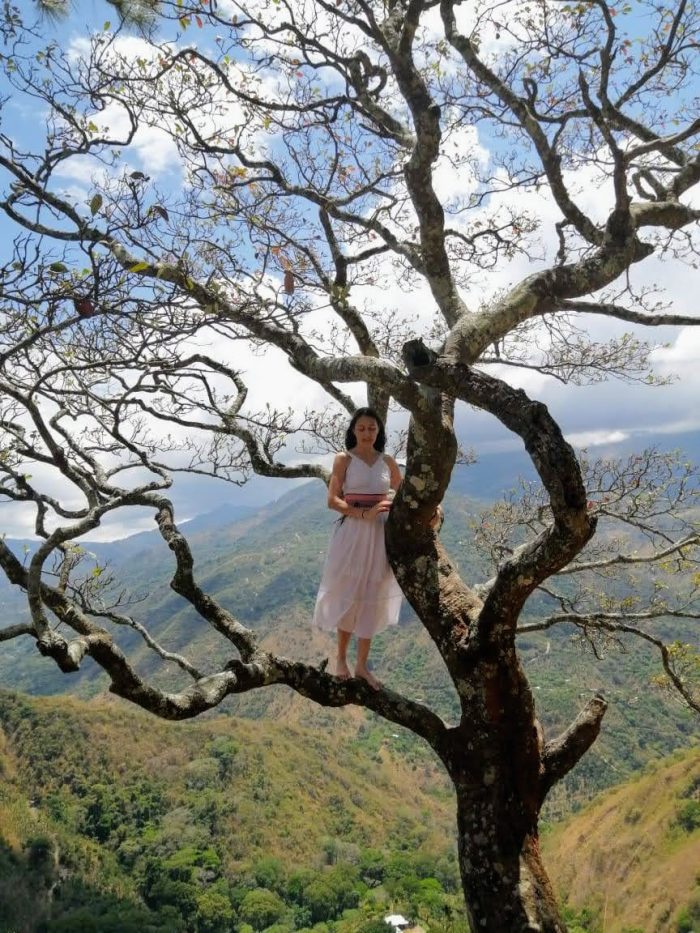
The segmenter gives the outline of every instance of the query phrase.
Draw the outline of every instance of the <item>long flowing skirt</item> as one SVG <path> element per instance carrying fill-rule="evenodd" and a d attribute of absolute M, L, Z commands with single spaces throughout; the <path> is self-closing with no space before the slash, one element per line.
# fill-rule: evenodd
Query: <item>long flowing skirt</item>
<path fill-rule="evenodd" d="M 326 631 L 339 629 L 352 632 L 359 638 L 370 638 L 387 627 L 398 622 L 402 594 L 387 559 L 385 543 L 385 522 L 383 518 L 370 522 L 347 518 L 336 525 L 332 535 L 323 571 L 313 619 L 313 624 Z"/>

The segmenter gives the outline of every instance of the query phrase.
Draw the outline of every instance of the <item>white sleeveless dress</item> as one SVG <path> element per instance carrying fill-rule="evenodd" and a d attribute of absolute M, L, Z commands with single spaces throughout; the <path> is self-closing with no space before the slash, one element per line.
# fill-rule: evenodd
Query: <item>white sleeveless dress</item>
<path fill-rule="evenodd" d="M 361 638 L 370 638 L 387 627 L 398 622 L 402 594 L 387 559 L 385 541 L 385 515 L 373 521 L 348 518 L 336 524 L 329 546 L 316 603 L 313 624 L 324 630 L 330 631 L 338 629 L 351 632 Z M 371 467 L 350 451 L 350 459 L 345 476 L 343 494 L 348 499 L 354 494 L 384 494 L 390 489 L 390 471 L 382 454 Z"/>

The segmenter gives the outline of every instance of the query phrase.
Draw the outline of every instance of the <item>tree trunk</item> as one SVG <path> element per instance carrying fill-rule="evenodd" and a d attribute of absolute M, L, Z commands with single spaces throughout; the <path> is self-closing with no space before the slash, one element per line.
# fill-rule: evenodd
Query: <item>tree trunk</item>
<path fill-rule="evenodd" d="M 502 805 L 505 794 L 475 793 L 457 788 L 458 826 L 458 854 L 463 887 L 471 930 L 489 933 L 523 933 L 527 931 L 542 933 L 565 933 L 566 928 L 560 916 L 555 895 L 541 859 L 536 823 L 526 834 L 518 830 Z"/>

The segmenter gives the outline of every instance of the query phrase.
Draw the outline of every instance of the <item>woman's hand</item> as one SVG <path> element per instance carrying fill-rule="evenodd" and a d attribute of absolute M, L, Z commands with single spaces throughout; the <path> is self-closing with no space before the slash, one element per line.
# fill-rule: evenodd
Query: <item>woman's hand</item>
<path fill-rule="evenodd" d="M 378 502 L 370 508 L 364 510 L 364 519 L 375 521 L 380 515 L 389 511 L 392 505 L 392 500 L 387 498 Z"/>

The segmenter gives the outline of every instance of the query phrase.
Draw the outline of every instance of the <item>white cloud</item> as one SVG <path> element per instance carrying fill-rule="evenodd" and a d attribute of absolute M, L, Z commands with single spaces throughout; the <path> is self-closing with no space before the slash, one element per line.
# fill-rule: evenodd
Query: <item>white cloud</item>
<path fill-rule="evenodd" d="M 489 152 L 480 142 L 477 126 L 464 126 L 450 133 L 449 144 L 443 151 L 433 168 L 433 185 L 436 194 L 443 204 L 448 205 L 451 201 L 467 199 L 469 194 L 477 190 L 477 181 L 469 165 L 465 164 L 455 166 L 448 156 L 448 150 L 456 146 L 455 152 L 466 153 L 483 168 L 488 162 Z M 458 224 L 458 219 L 449 218 L 450 227 Z"/>
<path fill-rule="evenodd" d="M 678 331 L 676 338 L 670 345 L 658 348 L 654 353 L 654 359 L 660 372 L 665 375 L 678 374 L 681 378 L 695 381 L 700 386 L 700 326 L 696 327 L 687 326 Z"/>
<path fill-rule="evenodd" d="M 291 367 L 285 354 L 275 347 L 267 347 L 263 353 L 255 352 L 243 342 L 237 342 L 228 346 L 220 341 L 211 347 L 213 353 L 224 362 L 237 368 L 241 373 L 243 380 L 249 388 L 246 410 L 251 411 L 264 409 L 266 404 L 282 409 L 293 407 L 299 414 L 307 407 L 316 407 L 329 403 L 329 397 L 318 385 L 302 375 Z"/>
<path fill-rule="evenodd" d="M 574 446 L 581 448 L 586 448 L 620 443 L 628 439 L 630 435 L 626 432 L 619 430 L 608 431 L 602 430 L 592 430 L 566 435 L 566 440 Z"/>
<path fill-rule="evenodd" d="M 4 501 L 0 501 L 0 535 L 5 535 L 12 538 L 34 537 L 34 519 L 26 504 Z"/>

